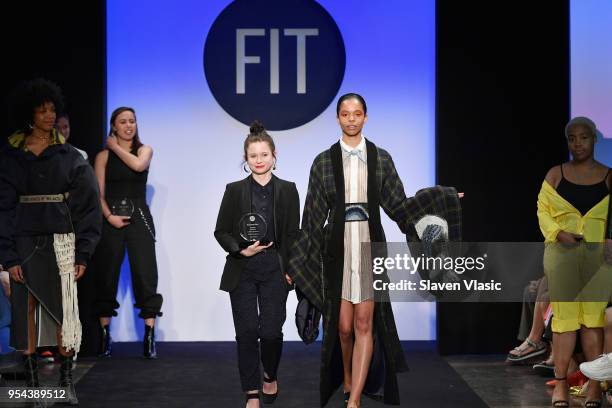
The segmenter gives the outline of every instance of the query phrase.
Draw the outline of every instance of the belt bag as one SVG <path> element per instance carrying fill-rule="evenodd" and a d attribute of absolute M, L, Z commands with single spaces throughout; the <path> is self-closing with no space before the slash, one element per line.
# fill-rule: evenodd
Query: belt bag
<path fill-rule="evenodd" d="M 368 203 L 345 203 L 345 216 L 344 218 L 345 222 L 367 221 L 369 218 Z"/>

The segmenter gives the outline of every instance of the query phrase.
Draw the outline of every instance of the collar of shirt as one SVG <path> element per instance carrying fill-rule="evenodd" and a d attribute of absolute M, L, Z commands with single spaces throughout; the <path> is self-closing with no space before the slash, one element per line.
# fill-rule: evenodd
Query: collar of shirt
<path fill-rule="evenodd" d="M 252 175 L 251 176 L 251 180 L 252 186 L 258 190 L 263 192 L 270 193 L 272 192 L 273 185 L 273 181 L 271 178 L 267 184 L 263 186 L 256 181 Z"/>
<path fill-rule="evenodd" d="M 22 150 L 26 152 L 28 151 L 27 147 L 25 143 L 26 135 L 22 132 L 16 132 L 9 137 L 9 144 L 13 147 Z M 51 134 L 51 140 L 48 146 L 57 145 L 62 145 L 66 143 L 63 135 L 55 129 L 52 129 Z"/>
<path fill-rule="evenodd" d="M 353 155 L 357 156 L 361 160 L 365 163 L 367 163 L 366 156 L 366 148 L 365 137 L 361 134 L 361 139 L 358 145 L 354 148 L 350 146 L 341 139 L 340 138 L 340 143 L 342 150 L 346 153 L 345 157 L 349 157 Z"/>

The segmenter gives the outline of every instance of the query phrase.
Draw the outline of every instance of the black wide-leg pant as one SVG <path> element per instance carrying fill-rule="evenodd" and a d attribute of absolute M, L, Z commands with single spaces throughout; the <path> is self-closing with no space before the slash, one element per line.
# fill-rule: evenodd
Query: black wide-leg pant
<path fill-rule="evenodd" d="M 161 316 L 162 296 L 157 293 L 158 275 L 154 236 L 155 232 L 152 218 L 147 205 L 141 205 L 136 208 L 131 218 L 131 223 L 123 228 L 117 229 L 104 220 L 101 239 L 97 247 L 93 261 L 95 267 L 96 297 L 96 303 L 95 307 L 98 317 L 108 317 L 117 316 L 116 310 L 120 307 L 116 300 L 120 274 L 120 269 L 127 249 L 135 301 L 135 307 L 140 309 L 139 317 L 145 319 Z"/>
<path fill-rule="evenodd" d="M 268 250 L 251 258 L 242 273 L 240 284 L 230 295 L 237 343 L 239 372 L 243 391 L 257 390 L 261 389 L 260 360 L 266 377 L 275 380 L 282 352 L 282 344 L 283 338 L 282 327 L 286 318 L 286 303 L 288 292 L 288 288 L 280 269 L 278 254 L 275 250 Z"/>

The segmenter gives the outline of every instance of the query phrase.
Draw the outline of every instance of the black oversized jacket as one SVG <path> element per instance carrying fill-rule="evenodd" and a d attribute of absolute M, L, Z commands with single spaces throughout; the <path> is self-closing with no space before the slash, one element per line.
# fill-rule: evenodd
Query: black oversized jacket
<path fill-rule="evenodd" d="M 251 181 L 250 176 L 244 179 L 227 185 L 220 208 L 214 234 L 221 247 L 228 253 L 219 289 L 230 292 L 236 288 L 240 280 L 240 275 L 246 264 L 248 258 L 239 254 L 240 250 L 246 246 L 247 242 L 241 238 L 239 228 L 239 221 L 244 214 L 251 212 Z M 281 259 L 281 271 L 284 275 L 287 271 L 289 250 L 299 235 L 299 220 L 300 214 L 299 197 L 295 183 L 286 181 L 273 175 L 270 182 L 274 183 L 274 212 L 275 240 L 274 245 L 277 249 Z"/>
<path fill-rule="evenodd" d="M 14 245 L 16 237 L 58 234 L 74 232 L 76 237 L 76 263 L 86 265 L 93 253 L 100 237 L 102 222 L 98 185 L 91 167 L 74 147 L 64 142 L 63 137 L 53 131 L 54 142 L 38 156 L 24 150 L 24 134 L 15 134 L 0 149 L 0 263 L 6 268 L 23 263 Z M 20 204 L 19 197 L 23 195 L 55 195 L 68 193 L 66 202 L 54 203 Z"/>

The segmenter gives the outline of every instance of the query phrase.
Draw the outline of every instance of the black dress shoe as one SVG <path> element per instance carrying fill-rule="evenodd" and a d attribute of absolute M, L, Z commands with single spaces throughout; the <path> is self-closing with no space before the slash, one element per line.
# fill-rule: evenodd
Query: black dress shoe
<path fill-rule="evenodd" d="M 277 392 L 273 394 L 268 394 L 262 391 L 262 400 L 264 404 L 273 404 L 277 398 L 278 394 L 278 386 L 277 388 Z M 269 379 L 264 376 L 264 382 L 268 383 L 272 383 L 277 380 L 275 379 Z"/>
<path fill-rule="evenodd" d="M 145 332 L 143 344 L 144 350 L 144 357 L 148 359 L 156 359 L 157 357 L 154 327 L 145 324 Z"/>

